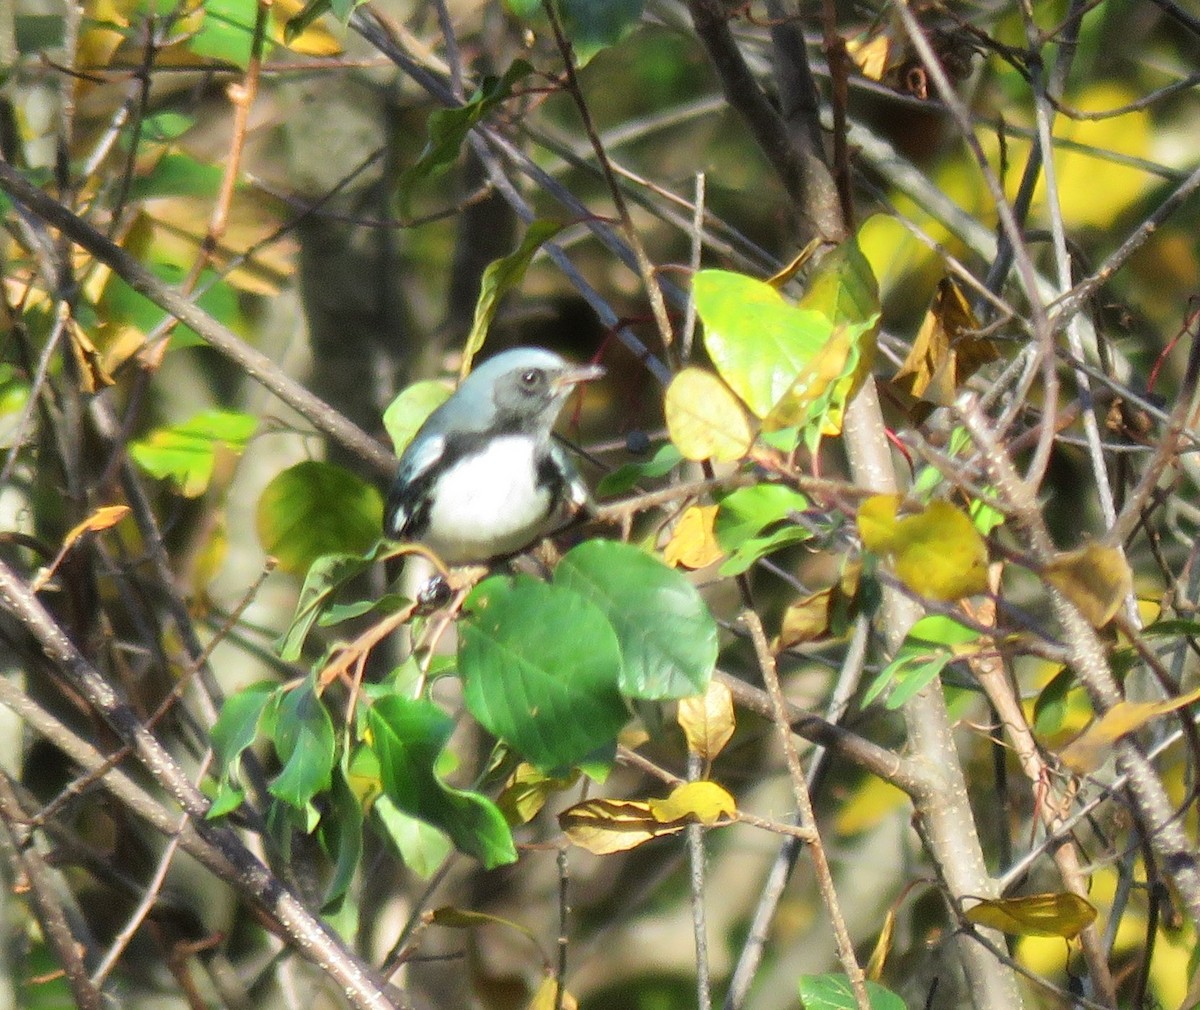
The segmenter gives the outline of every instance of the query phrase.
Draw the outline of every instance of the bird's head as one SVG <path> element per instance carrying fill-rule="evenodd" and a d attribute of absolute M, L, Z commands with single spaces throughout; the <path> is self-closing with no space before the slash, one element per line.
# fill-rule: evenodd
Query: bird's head
<path fill-rule="evenodd" d="M 515 348 L 489 359 L 471 373 L 460 388 L 459 395 L 477 403 L 487 403 L 494 411 L 493 426 L 501 430 L 548 431 L 553 424 L 569 393 L 578 383 L 599 378 L 605 371 L 600 365 L 574 365 L 554 353 L 540 348 Z"/>

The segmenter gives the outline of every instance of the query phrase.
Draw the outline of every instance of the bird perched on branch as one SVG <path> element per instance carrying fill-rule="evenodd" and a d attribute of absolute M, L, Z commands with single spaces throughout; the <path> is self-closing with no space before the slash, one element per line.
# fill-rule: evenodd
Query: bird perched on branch
<path fill-rule="evenodd" d="M 423 543 L 448 564 L 479 562 L 513 554 L 557 530 L 590 502 L 587 489 L 563 447 L 552 438 L 551 430 L 571 390 L 579 383 L 599 378 L 605 371 L 598 365 L 577 366 L 543 348 L 515 348 L 493 357 L 474 370 L 451 397 L 431 414 L 402 454 L 398 474 L 388 496 L 384 525 L 388 537 Z"/>

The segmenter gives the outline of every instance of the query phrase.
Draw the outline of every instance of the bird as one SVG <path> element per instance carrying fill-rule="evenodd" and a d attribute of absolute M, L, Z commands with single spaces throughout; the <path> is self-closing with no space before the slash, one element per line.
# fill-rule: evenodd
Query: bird
<path fill-rule="evenodd" d="M 564 448 L 552 437 L 552 428 L 569 395 L 578 384 L 600 378 L 605 370 L 597 364 L 577 365 L 546 349 L 520 346 L 495 355 L 474 369 L 447 400 L 433 411 L 401 454 L 398 471 L 387 498 L 383 527 L 388 538 L 424 544 L 447 566 L 483 563 L 516 554 L 559 528 L 591 504 L 588 488 Z"/>

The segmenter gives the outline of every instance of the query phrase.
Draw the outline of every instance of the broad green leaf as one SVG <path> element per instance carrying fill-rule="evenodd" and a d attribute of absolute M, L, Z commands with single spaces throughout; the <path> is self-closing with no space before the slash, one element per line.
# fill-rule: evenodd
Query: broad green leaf
<path fill-rule="evenodd" d="M 130 455 L 142 469 L 159 479 L 170 479 L 185 497 L 198 497 L 207 489 L 213 474 L 218 450 L 224 450 L 238 456 L 244 450 L 258 423 L 253 416 L 232 411 L 208 410 L 178 425 L 156 429 L 145 438 L 130 444 Z"/>
<path fill-rule="evenodd" d="M 809 309 L 800 309 L 786 302 L 776 289 L 766 283 L 747 276 L 723 270 L 701 270 L 693 279 L 693 298 L 704 327 L 704 343 L 720 375 L 758 418 L 765 418 L 791 388 L 796 379 L 831 336 L 834 326 L 823 313 Z"/>
<path fill-rule="evenodd" d="M 272 682 L 259 682 L 243 689 L 227 698 L 211 731 L 212 748 L 221 768 L 218 792 L 206 815 L 209 819 L 222 816 L 237 808 L 245 797 L 238 783 L 242 753 L 253 744 L 258 734 L 260 721 L 264 710 L 278 689 L 278 685 Z"/>
<path fill-rule="evenodd" d="M 387 593 L 377 599 L 369 599 L 346 604 L 334 604 L 325 609 L 318 618 L 318 624 L 323 627 L 330 627 L 375 612 L 379 612 L 384 615 L 391 615 L 411 605 L 412 601 L 398 593 Z"/>
<path fill-rule="evenodd" d="M 564 223 L 551 220 L 539 219 L 530 223 L 517 249 L 508 255 L 489 263 L 484 272 L 471 329 L 465 343 L 461 372 L 464 377 L 469 373 L 474 357 L 481 348 L 504 295 L 519 286 L 534 255 L 541 246 L 565 227 Z"/>
<path fill-rule="evenodd" d="M 403 811 L 387 795 L 381 795 L 372 808 L 376 831 L 392 846 L 407 868 L 423 880 L 429 880 L 454 850 L 454 845 L 443 831 Z"/>
<path fill-rule="evenodd" d="M 269 786 L 269 792 L 296 809 L 304 809 L 316 794 L 329 789 L 334 761 L 335 735 L 332 721 L 315 689 L 315 681 L 311 676 L 303 683 L 287 691 L 279 702 L 273 735 L 274 747 L 283 767 Z"/>
<path fill-rule="evenodd" d="M 1097 909 L 1087 900 L 1073 893 L 1041 893 L 1001 899 L 982 899 L 964 912 L 964 918 L 976 924 L 993 928 L 1009 934 L 1073 938 L 1096 919 Z"/>
<path fill-rule="evenodd" d="M 189 39 L 188 48 L 198 55 L 230 63 L 244 70 L 249 64 L 255 22 L 256 4 L 245 0 L 205 0 L 204 7 L 205 16 L 198 32 Z M 264 42 L 264 52 L 269 52 L 271 45 L 268 37 Z"/>
<path fill-rule="evenodd" d="M 139 201 L 162 197 L 183 196 L 215 200 L 221 188 L 223 173 L 219 166 L 201 162 L 184 153 L 168 152 L 157 160 L 149 174 L 136 178 L 130 186 L 130 199 Z"/>
<path fill-rule="evenodd" d="M 840 974 L 826 974 L 813 976 L 802 976 L 798 983 L 800 999 L 804 1010 L 857 1010 L 858 1004 L 848 978 Z M 878 983 L 869 980 L 865 983 L 872 1010 L 906 1010 L 904 1002 L 898 995 Z"/>
<path fill-rule="evenodd" d="M 569 551 L 555 570 L 554 584 L 577 592 L 602 609 L 616 633 L 621 653 L 620 691 L 624 696 L 651 700 L 692 696 L 706 689 L 718 656 L 717 626 L 698 591 L 682 574 L 629 544 L 599 539 L 585 542 Z"/>
<path fill-rule="evenodd" d="M 460 850 L 475 857 L 488 869 L 516 861 L 516 852 L 507 823 L 496 805 L 480 794 L 449 787 L 435 775 L 435 765 L 453 729 L 453 720 L 431 702 L 391 696 L 377 700 L 368 708 L 367 723 L 370 733 L 370 746 L 378 757 L 385 793 L 399 809 L 444 831 Z"/>
<path fill-rule="evenodd" d="M 740 460 L 749 450 L 753 437 L 748 420 L 743 409 L 726 385 L 714 375 L 700 368 L 690 367 L 682 370 L 673 379 L 666 392 L 664 407 L 665 418 L 671 439 L 685 458 L 698 461 L 709 460 L 724 462 Z"/>
<path fill-rule="evenodd" d="M 400 456 L 432 412 L 449 398 L 451 391 L 445 383 L 434 380 L 422 380 L 408 386 L 392 401 L 383 414 L 383 424 L 392 441 L 396 455 Z"/>
<path fill-rule="evenodd" d="M 325 462 L 305 461 L 291 467 L 277 475 L 262 492 L 257 509 L 257 528 L 260 541 L 267 552 L 277 558 L 282 570 L 301 575 L 321 556 L 340 553 L 363 554 L 380 538 L 383 504 L 378 490 L 343 468 Z"/>
<path fill-rule="evenodd" d="M 418 183 L 435 177 L 443 173 L 456 162 L 463 144 L 470 130 L 495 108 L 511 96 L 513 85 L 532 73 L 532 67 L 523 60 L 514 61 L 501 78 L 488 77 L 465 104 L 457 108 L 438 110 L 430 114 L 428 122 L 428 140 L 417 161 L 402 173 L 398 185 L 401 207 L 407 209 L 413 189 Z"/>
<path fill-rule="evenodd" d="M 597 497 L 604 498 L 625 493 L 630 490 L 641 480 L 659 478 L 668 474 L 679 465 L 683 457 L 674 444 L 667 442 L 661 445 L 648 460 L 625 463 L 601 479 L 594 488 Z"/>
<path fill-rule="evenodd" d="M 483 726 L 543 771 L 571 768 L 603 748 L 614 746 L 617 733 L 629 717 L 618 688 L 622 660 L 617 636 L 602 609 L 585 597 L 559 585 L 547 585 L 522 574 L 511 581 L 496 576 L 481 583 L 468 597 L 460 624 L 459 662 L 467 708 Z"/>
<path fill-rule="evenodd" d="M 804 512 L 810 505 L 802 494 L 782 485 L 764 483 L 732 491 L 721 500 L 715 524 L 716 535 L 721 547 L 731 556 L 720 566 L 719 573 L 726 576 L 740 574 L 747 570 L 760 558 L 789 545 L 810 539 L 811 533 L 792 519 L 792 514 Z"/>

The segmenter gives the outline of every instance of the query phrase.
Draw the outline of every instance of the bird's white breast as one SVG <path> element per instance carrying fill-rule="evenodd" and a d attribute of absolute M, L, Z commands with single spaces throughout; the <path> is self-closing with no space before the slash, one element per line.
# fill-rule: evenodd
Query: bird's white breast
<path fill-rule="evenodd" d="M 511 436 L 492 439 L 478 452 L 465 457 L 445 472 L 438 481 L 437 496 L 430 509 L 428 527 L 421 539 L 448 563 L 487 558 L 517 551 L 552 529 L 557 517 L 550 515 L 550 491 L 537 485 L 536 441 L 526 436 Z"/>

